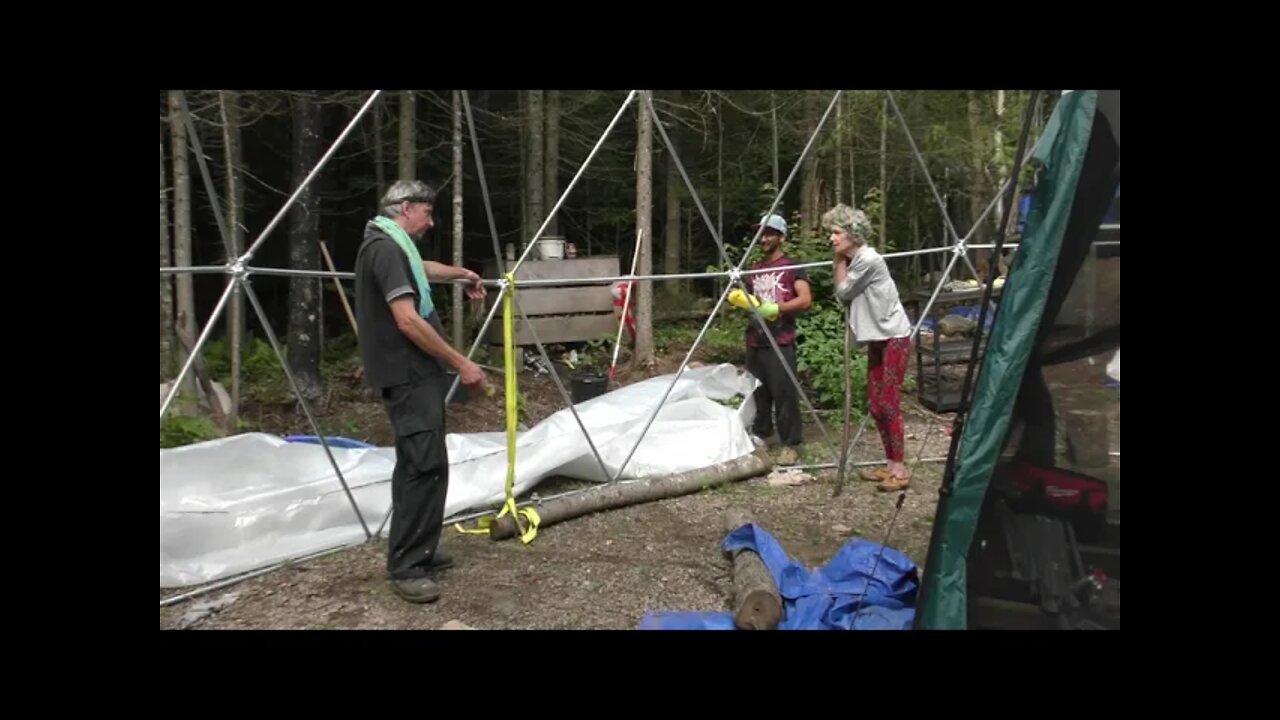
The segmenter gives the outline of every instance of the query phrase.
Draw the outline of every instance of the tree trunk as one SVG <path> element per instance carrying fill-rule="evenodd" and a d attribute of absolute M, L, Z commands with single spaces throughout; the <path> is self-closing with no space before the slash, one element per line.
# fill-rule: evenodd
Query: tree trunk
<path fill-rule="evenodd" d="M 295 277 L 290 279 L 288 328 L 286 344 L 287 360 L 305 399 L 317 398 L 320 392 L 320 364 L 318 300 L 314 278 Z M 321 150 L 320 141 L 321 111 L 313 96 L 306 90 L 293 98 L 293 170 L 292 187 L 297 188 L 319 161 Z M 319 270 L 318 233 L 318 203 L 316 179 L 299 196 L 291 212 L 289 267 L 293 269 Z"/>
<path fill-rule="evenodd" d="M 226 180 L 226 198 L 228 226 L 234 257 L 239 257 L 244 251 L 244 188 L 240 176 L 242 164 L 241 119 L 239 95 L 232 91 L 220 91 L 219 96 L 227 167 Z M 227 320 L 231 369 L 231 405 L 227 419 L 227 430 L 233 433 L 237 428 L 241 394 L 241 373 L 242 343 L 245 332 L 245 317 L 242 290 L 237 287 L 229 301 L 229 314 Z"/>
<path fill-rule="evenodd" d="M 843 194 L 843 137 L 844 133 L 843 110 L 846 96 L 842 95 L 837 105 L 836 133 L 835 174 L 835 186 L 834 190 L 836 203 L 842 202 Z"/>
<path fill-rule="evenodd" d="M 772 138 L 772 181 L 775 191 L 780 190 L 781 179 L 780 178 L 779 159 L 778 136 L 777 105 L 775 92 L 771 90 L 770 96 Z"/>
<path fill-rule="evenodd" d="M 374 156 L 376 191 L 377 200 L 380 201 L 387 188 L 385 173 L 383 150 L 383 132 L 382 109 L 384 96 L 379 96 L 372 109 L 373 117 L 373 136 L 372 147 Z"/>
<path fill-rule="evenodd" d="M 521 215 L 520 230 L 517 240 L 517 246 L 521 252 L 532 235 L 534 229 L 530 227 L 529 213 L 530 197 L 528 186 L 528 164 L 529 124 L 524 115 L 527 111 L 527 92 L 517 92 L 518 117 L 519 157 L 520 172 L 517 181 L 519 191 Z M 517 258 L 521 253 L 517 252 Z"/>
<path fill-rule="evenodd" d="M 640 245 L 638 275 L 650 275 L 653 269 L 652 214 L 652 121 L 647 106 L 647 99 L 643 97 L 637 105 L 638 119 L 638 130 L 636 154 L 636 222 Z M 653 306 L 653 284 L 650 280 L 637 283 L 636 312 L 637 331 L 633 359 L 633 368 L 646 368 L 652 366 L 654 354 L 652 318 Z"/>
<path fill-rule="evenodd" d="M 722 243 L 726 242 L 724 236 L 724 213 L 723 160 L 723 129 L 722 100 L 718 98 L 716 107 L 717 129 L 717 177 L 716 181 L 717 195 L 717 233 Z M 717 265 L 723 259 L 717 258 Z"/>
<path fill-rule="evenodd" d="M 911 214 L 910 218 L 912 238 L 911 250 L 918 250 L 923 249 L 920 238 L 918 216 L 918 197 L 916 181 L 917 165 L 913 162 L 910 182 L 911 204 Z M 910 276 L 913 285 L 917 282 L 921 272 L 921 255 L 915 255 L 911 257 L 912 272 Z"/>
<path fill-rule="evenodd" d="M 163 382 L 173 371 L 173 276 L 165 274 L 160 276 L 160 381 Z M 164 129 L 162 124 L 160 134 L 161 139 L 160 146 L 160 267 L 171 266 L 171 256 L 169 231 L 168 203 L 167 198 L 169 190 L 166 185 L 164 142 Z"/>
<path fill-rule="evenodd" d="M 669 157 L 667 164 L 666 191 L 666 225 L 664 233 L 664 257 L 663 272 L 669 274 L 680 273 L 682 208 L 681 203 L 681 180 L 673 159 Z M 678 295 L 683 281 L 664 281 L 670 295 Z"/>
<path fill-rule="evenodd" d="M 560 196 L 558 179 L 559 161 L 559 143 L 560 97 L 558 89 L 546 92 L 545 103 L 546 127 L 546 151 L 544 167 L 545 186 L 544 191 L 544 202 L 548 213 Z M 552 218 L 547 230 L 548 235 L 559 236 L 561 232 L 558 215 Z"/>
<path fill-rule="evenodd" d="M 400 114 L 398 160 L 399 165 L 398 178 L 402 180 L 416 180 L 416 100 L 414 91 L 401 91 L 400 96 Z"/>
<path fill-rule="evenodd" d="M 179 103 L 179 91 L 169 91 L 169 111 L 174 190 L 174 266 L 184 267 L 192 265 L 191 202 L 191 181 L 189 168 L 187 128 L 184 114 Z M 183 340 L 178 349 L 180 363 L 185 365 L 187 353 L 181 350 L 181 346 L 194 347 L 196 335 L 193 283 L 193 276 L 189 273 L 180 273 L 176 275 L 177 305 L 175 328 Z M 185 399 L 196 400 L 195 378 L 189 373 L 180 391 Z"/>
<path fill-rule="evenodd" d="M 678 127 L 673 126 L 668 134 L 673 147 L 668 153 L 666 165 L 666 219 L 664 235 L 664 255 L 663 272 L 669 274 L 680 272 L 681 250 L 681 202 L 683 182 L 678 171 L 675 155 L 679 148 Z M 683 285 L 682 281 L 669 280 L 664 282 L 668 295 L 674 297 L 679 295 Z M 681 91 L 676 91 L 674 101 L 678 106 L 683 100 Z"/>
<path fill-rule="evenodd" d="M 463 180 L 463 144 L 462 127 L 463 115 L 460 91 L 455 90 L 452 95 L 453 121 L 453 265 L 459 266 L 463 265 Z M 464 347 L 465 338 L 463 317 L 464 311 L 462 290 L 455 283 L 452 287 L 452 332 L 454 348 L 460 352 L 465 352 Z"/>
<path fill-rule="evenodd" d="M 880 120 L 881 131 L 880 144 L 880 187 L 881 215 L 880 244 L 887 249 L 888 245 L 887 222 L 889 211 L 889 197 L 887 183 L 887 147 L 888 109 L 888 96 L 886 95 L 882 103 L 882 110 Z"/>
<path fill-rule="evenodd" d="M 732 574 L 733 591 L 731 605 L 736 627 L 743 630 L 775 630 L 782 619 L 783 603 L 774 578 L 757 552 L 743 548 L 732 554 L 733 565 Z M 755 522 L 748 512 L 738 509 L 730 509 L 724 516 L 724 533 L 728 535 L 740 527 Z"/>
<path fill-rule="evenodd" d="M 801 171 L 800 192 L 800 230 L 807 234 L 814 231 L 818 226 L 817 210 L 818 206 L 818 143 L 814 142 L 813 146 L 804 160 L 804 167 Z M 818 90 L 804 90 L 804 127 L 811 135 L 818 126 L 818 121 L 822 116 L 822 111 L 819 107 Z"/>
<path fill-rule="evenodd" d="M 989 197 L 986 187 L 986 174 L 985 170 L 987 154 L 984 150 L 985 140 L 981 125 L 981 116 L 980 101 L 976 92 L 968 91 L 968 113 L 972 159 L 971 183 L 969 191 L 970 222 L 977 223 L 969 243 L 974 244 L 985 244 L 989 241 L 988 222 L 977 222 Z M 979 280 L 986 281 L 990 274 L 989 250 L 976 251 L 976 265 L 980 275 Z"/>
<path fill-rule="evenodd" d="M 528 162 L 526 168 L 526 186 L 529 208 L 527 240 L 532 240 L 545 219 L 543 194 L 545 182 L 544 169 L 544 121 L 543 94 L 540 89 L 527 91 Z"/>
<path fill-rule="evenodd" d="M 849 135 L 848 155 L 849 167 L 849 191 L 850 205 L 855 208 L 859 207 L 859 201 L 856 190 L 855 171 L 855 147 L 857 139 L 857 117 L 853 100 L 850 100 L 850 106 L 851 114 L 850 123 L 854 128 Z"/>
<path fill-rule="evenodd" d="M 1003 187 L 1011 168 L 1006 165 L 1002 128 L 1005 112 L 1005 90 L 998 90 L 996 94 L 996 120 L 994 128 L 994 150 L 992 159 L 997 170 L 998 178 L 997 187 Z M 1003 210 L 1003 203 L 997 202 L 994 207 L 993 215 L 997 229 L 1001 225 Z"/>
<path fill-rule="evenodd" d="M 596 512 L 685 495 L 762 475 L 768 472 L 773 465 L 763 448 L 740 458 L 677 474 L 653 477 L 633 483 L 604 485 L 597 489 L 576 495 L 554 499 L 536 505 L 541 528 Z M 495 520 L 490 527 L 490 538 L 495 541 L 513 537 L 517 532 L 516 522 L 509 514 Z"/>

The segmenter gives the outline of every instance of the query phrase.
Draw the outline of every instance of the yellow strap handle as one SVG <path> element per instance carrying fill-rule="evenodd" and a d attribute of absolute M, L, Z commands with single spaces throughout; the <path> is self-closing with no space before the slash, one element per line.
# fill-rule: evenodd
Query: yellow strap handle
<path fill-rule="evenodd" d="M 455 524 L 455 528 L 459 531 L 467 534 L 486 535 L 490 534 L 492 525 L 494 521 L 512 511 L 515 505 L 513 500 L 509 500 L 498 514 L 479 518 L 476 529 L 466 529 L 460 524 Z M 514 515 L 517 519 L 517 524 L 519 528 L 519 516 L 525 517 L 528 523 L 521 533 L 521 539 L 523 543 L 528 544 L 536 537 L 538 525 L 540 524 L 540 517 L 533 507 L 517 508 Z"/>
<path fill-rule="evenodd" d="M 517 509 L 513 490 L 515 473 L 516 439 L 518 420 L 518 403 L 517 368 L 515 364 L 514 331 L 514 305 L 515 281 L 512 273 L 506 273 L 507 291 L 504 295 L 503 324 L 507 435 L 508 458 L 505 491 L 506 500 L 502 509 L 496 516 L 479 518 L 476 530 L 466 530 L 459 524 L 455 526 L 459 531 L 470 534 L 489 534 L 493 520 L 510 513 L 515 521 L 523 543 L 527 544 L 535 538 L 540 518 L 533 508 Z M 520 520 L 522 516 L 529 522 L 522 526 Z"/>

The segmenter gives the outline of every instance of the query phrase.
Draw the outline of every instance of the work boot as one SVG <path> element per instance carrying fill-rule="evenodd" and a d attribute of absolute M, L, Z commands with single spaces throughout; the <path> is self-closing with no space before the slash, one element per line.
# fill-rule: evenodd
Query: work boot
<path fill-rule="evenodd" d="M 429 569 L 433 571 L 444 570 L 454 565 L 454 560 L 442 545 L 436 548 L 429 561 Z"/>
<path fill-rule="evenodd" d="M 429 603 L 438 600 L 440 593 L 439 586 L 428 577 L 396 579 L 391 580 L 392 586 L 397 595 L 408 602 L 417 603 Z"/>

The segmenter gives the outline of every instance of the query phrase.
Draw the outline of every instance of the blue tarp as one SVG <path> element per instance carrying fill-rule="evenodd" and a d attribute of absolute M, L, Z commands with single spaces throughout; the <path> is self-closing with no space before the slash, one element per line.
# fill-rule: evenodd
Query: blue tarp
<path fill-rule="evenodd" d="M 953 315 L 976 323 L 980 314 L 980 304 L 962 305 L 955 306 L 948 311 L 946 315 Z M 988 332 L 994 325 L 996 310 L 996 305 L 994 301 L 989 304 L 984 326 Z M 935 332 L 936 320 L 932 317 L 926 317 L 921 323 L 921 331 Z"/>
<path fill-rule="evenodd" d="M 862 539 L 850 539 L 823 568 L 812 572 L 789 557 L 774 537 L 757 525 L 747 523 L 726 536 L 722 546 L 727 553 L 745 547 L 758 553 L 771 573 L 783 599 L 783 615 L 779 630 L 908 630 L 912 626 L 916 594 L 919 584 L 918 569 L 910 558 L 895 549 Z M 658 611 L 646 614 L 638 629 L 689 630 L 731 630 L 735 628 L 731 612 Z"/>
<path fill-rule="evenodd" d="M 948 311 L 947 315 L 955 315 L 965 319 L 970 320 L 976 323 L 979 318 L 981 310 L 980 304 L 957 306 Z M 988 332 L 993 326 L 996 313 L 996 305 L 993 300 L 989 305 L 985 321 L 985 328 Z"/>

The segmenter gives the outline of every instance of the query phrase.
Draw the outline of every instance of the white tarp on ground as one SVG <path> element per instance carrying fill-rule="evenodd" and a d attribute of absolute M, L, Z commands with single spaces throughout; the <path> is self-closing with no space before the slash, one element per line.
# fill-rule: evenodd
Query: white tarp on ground
<path fill-rule="evenodd" d="M 1120 349 L 1117 349 L 1114 356 L 1108 363 L 1106 370 L 1106 374 L 1109 379 L 1115 382 L 1120 382 Z"/>
<path fill-rule="evenodd" d="M 160 588 L 200 584 L 365 538 L 364 533 L 321 445 L 287 442 L 273 435 L 250 433 L 160 452 Z M 627 466 L 624 479 L 681 472 L 744 456 L 755 449 L 746 430 L 755 412 L 750 398 L 757 380 L 728 364 L 686 370 Z M 568 407 L 518 436 L 515 487 L 517 496 L 552 474 L 597 481 L 606 479 Z M 575 406 L 611 476 L 626 458 L 674 375 L 665 375 L 624 387 Z M 504 432 L 449 434 L 450 479 L 445 517 L 494 506 L 504 498 L 507 457 Z M 390 478 L 394 464 L 394 448 L 331 449 L 371 532 L 376 530 L 390 508 Z M 717 402 L 737 395 L 747 398 L 737 410 Z"/>

